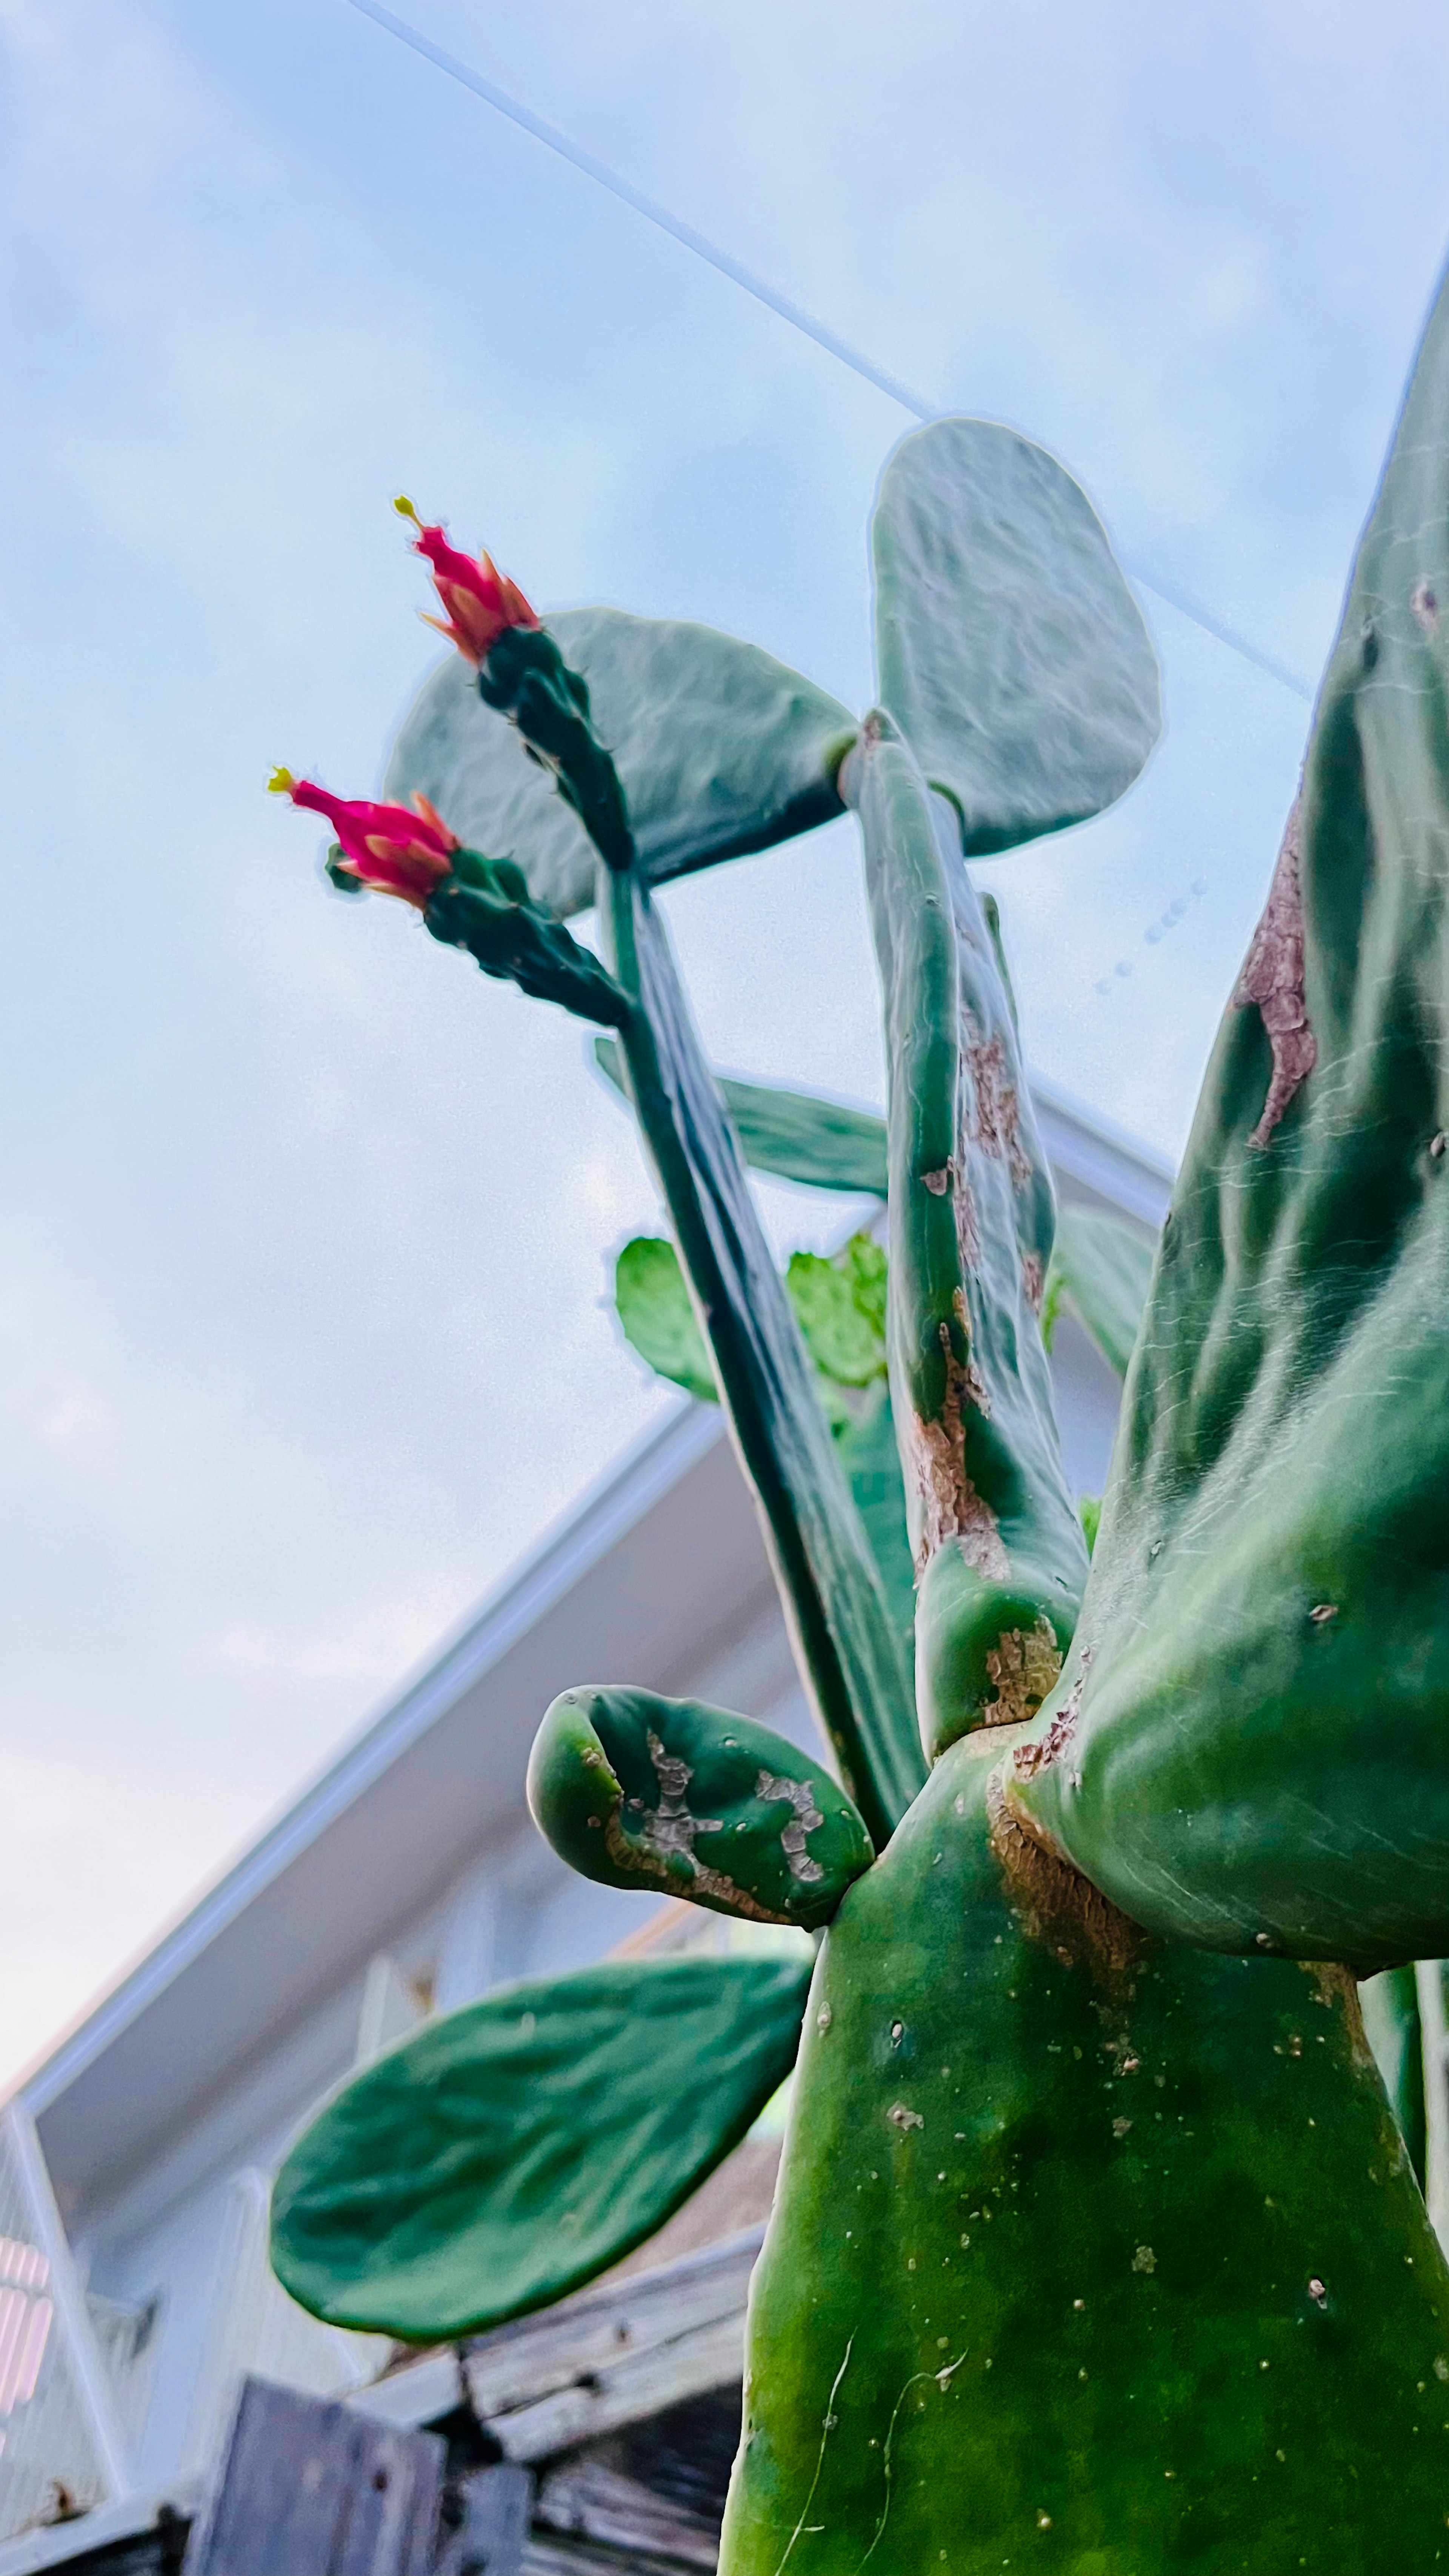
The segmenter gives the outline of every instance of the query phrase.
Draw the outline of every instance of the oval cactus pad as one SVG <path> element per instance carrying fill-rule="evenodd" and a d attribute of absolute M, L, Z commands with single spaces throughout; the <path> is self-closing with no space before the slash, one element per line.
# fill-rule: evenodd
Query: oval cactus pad
<path fill-rule="evenodd" d="M 349 2082 L 293 2148 L 274 2187 L 272 2263 L 291 2296 L 326 2322 L 418 2340 L 450 2339 L 540 2307 L 589 2279 L 652 2234 L 741 2138 L 794 2063 L 809 1971 L 808 1961 L 702 1958 L 650 1962 L 610 1961 L 568 1977 L 515 1985 L 432 2024 Z"/>
<path fill-rule="evenodd" d="M 945 418 L 905 438 L 884 470 L 872 527 L 880 701 L 908 739 L 927 778 L 958 806 L 967 854 L 988 854 L 1087 819 L 1120 797 L 1139 774 L 1161 730 L 1157 663 L 1139 611 L 1086 494 L 1046 451 L 996 423 Z"/>
<path fill-rule="evenodd" d="M 545 1717 L 529 1761 L 528 1794 L 535 1820 L 561 1857 L 586 1876 L 622 1889 L 657 1888 L 730 1915 L 813 1928 L 833 1916 L 847 1885 L 872 1861 L 872 1844 L 856 1808 L 822 1764 L 764 1725 L 726 1711 L 629 1687 L 579 1687 L 556 1698 Z"/>

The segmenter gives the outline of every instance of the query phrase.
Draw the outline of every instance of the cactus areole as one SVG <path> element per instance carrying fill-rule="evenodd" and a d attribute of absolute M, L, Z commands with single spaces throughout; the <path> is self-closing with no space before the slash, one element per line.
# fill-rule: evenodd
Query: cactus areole
<path fill-rule="evenodd" d="M 1354 1979 L 1449 1947 L 1449 294 L 1440 293 L 1361 550 L 1263 917 L 1229 1005 L 1151 1282 L 1093 1559 L 1062 1467 L 1044 1332 L 1065 1295 L 1122 1365 L 1150 1256 L 1101 1217 L 1076 1222 L 1060 1254 L 996 919 L 968 863 L 1095 814 L 1132 785 L 1157 736 L 1157 672 L 1139 615 L 1084 494 L 1043 450 L 989 422 L 932 422 L 888 461 L 873 518 L 880 707 L 861 720 L 756 648 L 692 627 L 584 608 L 537 618 L 515 586 L 417 522 L 458 653 L 429 680 L 394 753 L 384 807 L 277 782 L 335 821 L 335 881 L 403 895 L 438 939 L 605 1030 L 605 1068 L 633 1108 L 672 1233 L 620 1256 L 619 1309 L 636 1348 L 724 1414 L 757 1503 L 822 1746 L 812 1757 L 752 1719 L 610 1682 L 566 1691 L 544 1718 L 528 1780 L 534 1817 L 569 1863 L 607 1884 L 681 1895 L 743 1924 L 742 1949 L 665 1968 L 629 1960 L 503 1992 L 433 2026 L 343 2089 L 291 2154 L 273 2208 L 276 2269 L 319 2316 L 426 2339 L 520 2314 L 640 2243 L 736 2142 L 798 2054 L 781 2177 L 750 2306 L 743 2431 L 722 2542 L 725 2576 L 1177 2576 L 1422 2576 L 1449 2563 L 1449 2276 L 1414 2174 L 1424 2123 L 1411 1975 L 1379 1979 L 1372 2011 L 1399 2118 L 1366 2041 Z M 653 889 L 670 876 L 763 849 L 847 809 L 858 816 L 887 1043 L 887 1122 L 716 1080 L 702 1054 Z M 868 1241 L 779 1279 L 755 1211 L 745 1163 L 888 1198 L 889 1276 Z M 602 955 L 564 927 L 595 903 Z"/>

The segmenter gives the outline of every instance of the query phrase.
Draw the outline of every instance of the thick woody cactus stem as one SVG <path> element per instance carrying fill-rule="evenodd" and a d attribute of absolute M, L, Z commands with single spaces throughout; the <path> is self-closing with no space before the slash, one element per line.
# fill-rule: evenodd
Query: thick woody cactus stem
<path fill-rule="evenodd" d="M 808 1362 L 754 1206 L 742 1161 L 692 1021 L 664 926 L 644 886 L 633 875 L 610 878 L 606 888 L 608 940 L 617 977 L 637 1006 L 622 1039 L 637 1110 L 672 1220 L 738 1445 L 763 1513 L 802 1663 L 823 1723 L 878 1849 L 882 1847 L 922 1783 L 908 1688 L 879 1579 L 815 1395 Z"/>

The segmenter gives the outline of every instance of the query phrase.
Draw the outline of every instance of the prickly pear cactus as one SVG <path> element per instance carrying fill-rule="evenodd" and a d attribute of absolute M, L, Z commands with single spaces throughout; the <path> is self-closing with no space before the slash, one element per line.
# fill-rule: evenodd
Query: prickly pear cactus
<path fill-rule="evenodd" d="M 544 1717 L 528 1788 L 541 1830 L 587 1876 L 682 1895 L 745 1926 L 756 1948 L 666 1971 L 631 1960 L 501 1993 L 427 2030 L 345 2088 L 293 2150 L 273 2208 L 276 2268 L 317 2314 L 415 2337 L 457 2335 L 555 2296 L 641 2241 L 729 2150 L 799 2052 L 778 2196 L 752 2293 L 743 2436 L 724 2533 L 724 2576 L 979 2576 L 1029 2565 L 1077 2576 L 1284 2576 L 1300 2567 L 1392 2576 L 1449 2565 L 1449 2274 L 1419 2193 L 1423 2108 L 1411 1977 L 1374 1981 L 1369 2048 L 1353 1973 L 1449 1946 L 1444 1737 L 1446 1362 L 1444 849 L 1449 846 L 1449 742 L 1439 604 L 1449 598 L 1449 312 L 1440 305 L 1370 525 L 1267 909 L 1221 1040 L 1149 1290 L 1142 1242 L 1078 1211 L 1059 1245 L 997 920 L 968 862 L 1092 815 L 1130 786 L 1156 737 L 1157 675 L 1140 619 L 1086 498 L 1044 451 L 986 422 L 932 423 L 887 466 L 873 528 L 880 706 L 861 722 L 754 647 L 596 609 L 540 620 L 513 584 L 416 523 L 460 659 L 433 676 L 402 736 L 381 807 L 277 779 L 333 819 L 333 881 L 402 895 L 437 938 L 604 1029 L 598 1060 L 635 1112 L 673 1235 L 628 1246 L 615 1276 L 622 1328 L 651 1366 L 725 1409 L 835 1773 L 748 1718 L 611 1683 L 568 1691 Z M 888 1120 L 715 1079 L 700 1051 L 653 889 L 661 879 L 772 844 L 848 808 L 858 815 L 884 1008 Z M 1047 1344 L 1066 1301 L 1120 1369 L 1148 1297 L 1093 1561 L 1060 1463 Z M 886 1199 L 890 1259 L 871 1235 L 777 1274 L 750 1198 L 749 1165 Z M 595 901 L 602 957 L 563 926 Z"/>

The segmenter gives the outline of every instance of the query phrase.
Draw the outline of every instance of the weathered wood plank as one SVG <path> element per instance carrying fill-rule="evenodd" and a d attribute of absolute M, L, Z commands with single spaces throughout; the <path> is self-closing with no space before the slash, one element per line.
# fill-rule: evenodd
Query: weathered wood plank
<path fill-rule="evenodd" d="M 534 2489 L 533 2477 L 525 2468 L 502 2462 L 478 2471 L 463 2481 L 458 2492 L 464 2516 L 437 2561 L 435 2576 L 475 2576 L 480 2568 L 488 2576 L 520 2576 L 529 2539 Z"/>
<path fill-rule="evenodd" d="M 544 2481 L 539 2493 L 535 2519 L 545 2528 L 629 2551 L 645 2550 L 712 2576 L 718 2561 L 718 2531 L 714 2524 L 672 2502 L 647 2485 L 595 2459 L 584 2458 L 567 2461 Z"/>
<path fill-rule="evenodd" d="M 630 2351 L 532 2404 L 491 2418 L 491 2428 L 510 2460 L 539 2460 L 693 2397 L 739 2381 L 743 2374 L 744 2301 L 730 2313 L 638 2351 Z"/>
<path fill-rule="evenodd" d="M 446 2445 L 435 2435 L 394 2430 L 345 2407 L 249 2379 L 244 2385 L 209 2495 L 188 2547 L 185 2576 L 426 2576 L 433 2555 Z"/>
<path fill-rule="evenodd" d="M 466 2368 L 474 2406 L 486 2422 L 506 2417 L 609 2367 L 626 2354 L 642 2354 L 729 2317 L 742 2316 L 763 2232 L 759 2227 L 659 2271 L 629 2277 L 613 2288 L 583 2291 L 540 2316 L 520 2320 L 468 2344 Z M 525 2457 L 497 2425 L 500 2438 L 511 2455 Z"/>
<path fill-rule="evenodd" d="M 485 2422 L 508 2415 L 603 2369 L 622 2355 L 668 2341 L 685 2329 L 743 2312 L 764 2229 L 759 2225 L 655 2271 L 630 2276 L 615 2284 L 582 2291 L 540 2315 L 524 2318 L 473 2340 L 467 2348 L 466 2364 L 473 2405 Z M 350 2407 L 400 2428 L 437 2419 L 457 2402 L 457 2358 L 452 2352 L 429 2354 L 348 2400 Z"/>

